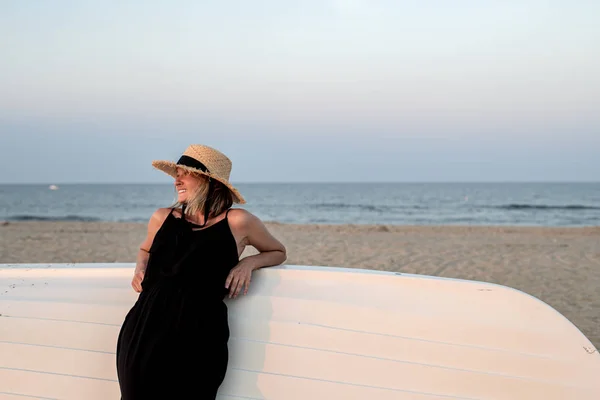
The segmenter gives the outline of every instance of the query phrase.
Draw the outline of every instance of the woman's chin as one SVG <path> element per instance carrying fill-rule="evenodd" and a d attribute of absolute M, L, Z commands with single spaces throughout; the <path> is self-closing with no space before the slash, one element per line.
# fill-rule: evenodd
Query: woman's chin
<path fill-rule="evenodd" d="M 187 198 L 186 194 L 179 194 L 178 197 L 178 202 L 181 203 L 185 203 L 187 199 Z"/>

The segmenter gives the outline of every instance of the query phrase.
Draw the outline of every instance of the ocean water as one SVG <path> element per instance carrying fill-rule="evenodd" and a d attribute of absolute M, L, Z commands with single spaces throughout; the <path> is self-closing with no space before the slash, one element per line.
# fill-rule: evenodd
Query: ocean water
<path fill-rule="evenodd" d="M 236 184 L 249 203 L 242 206 L 266 221 L 276 221 L 284 223 L 428 225 L 510 225 L 533 226 L 600 226 L 600 183 L 289 183 L 268 184 Z M 156 208 L 169 206 L 176 197 L 171 184 L 65 184 L 52 191 L 48 185 L 20 185 L 0 184 L 0 220 L 14 221 L 31 220 L 46 220 L 146 222 Z"/>

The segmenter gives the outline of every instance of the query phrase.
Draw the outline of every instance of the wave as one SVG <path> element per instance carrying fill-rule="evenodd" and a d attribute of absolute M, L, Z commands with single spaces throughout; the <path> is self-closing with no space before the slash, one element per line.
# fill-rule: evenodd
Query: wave
<path fill-rule="evenodd" d="M 505 205 L 495 206 L 490 207 L 493 208 L 507 210 L 600 210 L 600 207 L 580 205 L 548 205 L 540 204 L 542 205 L 532 204 L 509 204 Z"/>
<path fill-rule="evenodd" d="M 405 206 L 401 206 L 397 205 L 393 206 L 378 205 L 358 204 L 336 203 L 320 203 L 316 204 L 311 204 L 310 207 L 317 209 L 331 210 L 346 209 L 355 209 L 365 211 L 380 212 L 387 212 L 400 210 L 423 209 L 428 209 L 429 207 L 415 205 Z"/>

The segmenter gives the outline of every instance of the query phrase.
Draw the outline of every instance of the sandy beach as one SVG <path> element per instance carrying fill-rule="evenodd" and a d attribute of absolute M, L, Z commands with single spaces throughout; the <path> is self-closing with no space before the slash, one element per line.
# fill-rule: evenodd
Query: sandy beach
<path fill-rule="evenodd" d="M 484 281 L 510 286 L 537 297 L 555 308 L 572 321 L 596 346 L 600 348 L 600 227 L 578 228 L 412 226 L 316 225 L 299 225 L 268 223 L 268 227 L 288 248 L 288 264 L 295 264 L 373 269 Z M 45 263 L 134 262 L 137 249 L 146 234 L 146 225 L 133 223 L 73 222 L 29 222 L 0 222 L 0 263 Z M 253 254 L 253 249 L 248 249 L 245 255 Z"/>

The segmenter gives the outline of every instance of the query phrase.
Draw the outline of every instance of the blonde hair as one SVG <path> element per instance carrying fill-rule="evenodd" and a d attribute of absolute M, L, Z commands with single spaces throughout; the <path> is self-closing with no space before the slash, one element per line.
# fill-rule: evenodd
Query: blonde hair
<path fill-rule="evenodd" d="M 202 182 L 194 193 L 192 193 L 189 199 L 186 203 L 186 207 L 185 211 L 186 215 L 192 216 L 199 212 L 203 214 L 208 200 L 209 206 L 209 211 L 208 218 L 215 217 L 230 208 L 233 204 L 233 194 L 225 185 L 215 179 L 199 174 L 193 174 L 196 178 L 201 180 Z M 171 207 L 180 207 L 184 205 L 176 199 L 174 203 Z"/>

